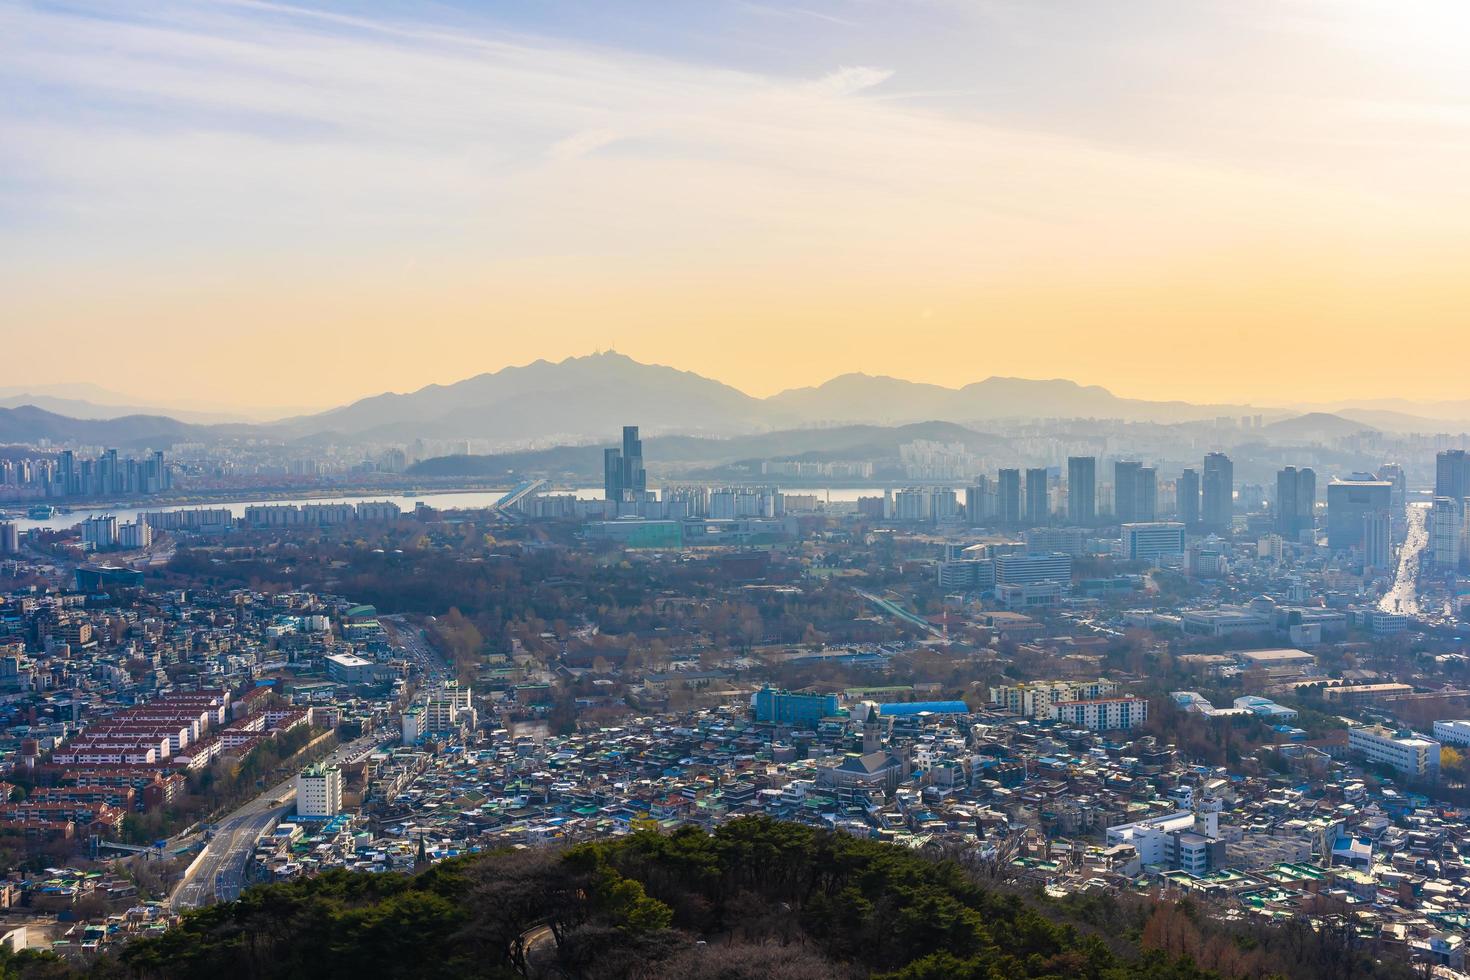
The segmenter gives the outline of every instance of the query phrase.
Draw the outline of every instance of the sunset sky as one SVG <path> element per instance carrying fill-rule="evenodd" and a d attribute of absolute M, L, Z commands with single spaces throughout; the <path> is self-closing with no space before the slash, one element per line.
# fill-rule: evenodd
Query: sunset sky
<path fill-rule="evenodd" d="M 88 380 L 160 403 L 317 406 L 605 348 L 703 373 L 759 395 L 857 370 L 956 385 L 994 375 L 1070 378 L 1132 396 L 1273 403 L 1349 397 L 1470 398 L 1470 4 L 1462 0 L 893 0 L 583 2 L 42 4 L 0 3 L 0 385 Z"/>

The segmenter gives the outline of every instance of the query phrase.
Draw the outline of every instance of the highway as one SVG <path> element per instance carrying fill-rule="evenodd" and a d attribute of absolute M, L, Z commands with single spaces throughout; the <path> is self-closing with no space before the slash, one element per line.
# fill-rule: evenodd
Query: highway
<path fill-rule="evenodd" d="M 218 823 L 213 837 L 206 845 L 204 857 L 195 868 L 175 889 L 171 901 L 175 909 L 199 908 L 220 901 L 233 901 L 246 887 L 251 856 L 260 837 L 271 829 L 280 818 L 293 810 L 295 783 L 294 777 L 266 791 L 234 811 Z M 352 761 L 377 748 L 381 738 L 376 733 L 339 747 L 324 761 L 334 765 Z"/>

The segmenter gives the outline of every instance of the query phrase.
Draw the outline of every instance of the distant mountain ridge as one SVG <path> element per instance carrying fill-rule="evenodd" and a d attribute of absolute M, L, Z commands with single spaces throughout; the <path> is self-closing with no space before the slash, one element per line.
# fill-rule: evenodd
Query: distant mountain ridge
<path fill-rule="evenodd" d="M 0 408 L 0 443 L 28 443 L 45 439 L 54 442 L 74 442 L 113 446 L 119 448 L 166 448 L 178 442 L 208 437 L 220 430 L 198 426 L 161 416 L 133 415 L 109 419 L 77 419 L 50 412 L 32 405 L 23 405 L 12 408 Z"/>
<path fill-rule="evenodd" d="M 447 385 L 431 385 L 410 393 L 377 395 L 322 413 L 285 420 L 277 428 L 295 437 L 326 433 L 375 439 L 400 439 L 416 437 L 513 439 L 551 436 L 603 438 L 609 419 L 638 421 L 646 431 L 725 435 L 822 423 L 898 424 L 934 420 L 964 423 L 1011 417 L 1101 417 L 1143 421 L 1173 422 L 1261 412 L 1259 408 L 1241 405 L 1199 405 L 1120 398 L 1103 388 L 1060 379 L 1040 380 L 994 377 L 958 388 L 855 373 L 841 375 L 819 386 L 792 389 L 761 399 L 692 372 L 643 363 L 609 352 L 503 369 Z"/>
<path fill-rule="evenodd" d="M 1199 404 L 1118 397 L 1104 387 L 1065 380 L 991 377 L 957 388 L 858 373 L 841 374 L 820 385 L 789 389 L 762 399 L 693 372 L 637 361 L 619 353 L 603 352 L 552 362 L 541 360 L 405 393 L 382 393 L 323 412 L 260 424 L 199 424 L 151 412 L 131 413 L 115 418 L 88 411 L 86 403 L 59 412 L 72 389 L 0 410 L 0 440 L 33 441 L 43 438 L 117 444 L 248 434 L 288 442 L 405 443 L 417 438 L 485 440 L 508 447 L 605 442 L 610 431 L 624 423 L 639 423 L 646 436 L 673 435 L 730 438 L 756 433 L 853 424 L 891 426 L 939 420 L 970 427 L 1001 419 L 1101 419 L 1168 424 L 1260 415 L 1272 426 L 1293 420 L 1301 411 L 1240 404 Z M 1371 428 L 1397 432 L 1465 431 L 1470 422 L 1416 416 L 1387 406 L 1419 403 L 1379 402 L 1380 407 L 1307 412 L 1316 421 L 1270 430 L 1281 436 L 1314 430 L 1325 436 Z M 25 399 L 0 388 L 0 406 Z M 1452 413 L 1458 402 L 1422 403 Z"/>

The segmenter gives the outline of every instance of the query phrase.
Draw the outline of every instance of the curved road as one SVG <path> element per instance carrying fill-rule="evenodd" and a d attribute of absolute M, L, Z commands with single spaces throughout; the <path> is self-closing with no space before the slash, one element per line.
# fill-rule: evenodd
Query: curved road
<path fill-rule="evenodd" d="M 270 789 L 231 813 L 217 824 L 214 836 L 206 845 L 204 855 L 194 870 L 181 881 L 172 895 L 171 902 L 175 909 L 197 908 L 237 898 L 246 886 L 250 860 L 258 840 L 294 807 L 295 781 L 294 777 Z M 337 765 L 358 758 L 378 745 L 381 740 L 375 735 L 369 735 L 336 749 L 324 762 Z"/>

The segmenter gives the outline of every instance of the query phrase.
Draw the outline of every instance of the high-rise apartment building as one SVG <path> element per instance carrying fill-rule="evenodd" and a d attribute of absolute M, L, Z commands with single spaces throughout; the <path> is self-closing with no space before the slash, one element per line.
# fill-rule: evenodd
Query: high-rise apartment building
<path fill-rule="evenodd" d="M 1297 469 L 1293 466 L 1288 466 L 1278 472 L 1275 511 L 1275 530 L 1286 539 L 1295 541 L 1303 531 L 1310 530 L 1314 525 L 1315 487 L 1315 472 L 1310 468 Z"/>
<path fill-rule="evenodd" d="M 1127 523 L 1139 520 L 1137 512 L 1139 474 L 1142 469 L 1141 462 L 1119 460 L 1114 463 L 1114 517 L 1120 523 Z"/>
<path fill-rule="evenodd" d="M 1179 518 L 1188 527 L 1196 526 L 1200 520 L 1200 481 L 1198 472 L 1186 467 L 1176 481 L 1176 506 Z"/>
<path fill-rule="evenodd" d="M 1432 503 L 1427 522 L 1429 563 L 1435 570 L 1440 572 L 1456 570 L 1467 556 L 1465 552 L 1465 501 L 1443 496 L 1436 496 Z"/>
<path fill-rule="evenodd" d="M 1119 461 L 1115 463 L 1114 480 L 1114 516 L 1119 523 L 1150 522 L 1157 517 L 1157 477 L 1155 469 L 1134 461 Z"/>
<path fill-rule="evenodd" d="M 300 817 L 323 819 L 334 817 L 341 812 L 343 804 L 342 795 L 342 773 L 340 768 L 334 765 L 326 765 L 318 763 L 304 769 L 297 777 L 297 813 Z"/>
<path fill-rule="evenodd" d="M 1068 516 L 1070 524 L 1086 526 L 1096 524 L 1096 458 L 1089 456 L 1073 456 L 1068 459 Z"/>
<path fill-rule="evenodd" d="M 988 476 L 981 475 L 976 478 L 976 483 L 965 488 L 965 514 L 969 522 L 976 524 L 994 517 L 996 510 L 996 496 Z"/>
<path fill-rule="evenodd" d="M 1464 449 L 1453 449 L 1439 452 L 1436 458 L 1435 496 L 1463 500 L 1470 495 L 1470 456 Z"/>
<path fill-rule="evenodd" d="M 1045 468 L 1028 468 L 1025 474 L 1025 519 L 1027 524 L 1034 527 L 1050 523 L 1049 487 L 1048 473 Z"/>
<path fill-rule="evenodd" d="M 1009 468 L 999 470 L 997 488 L 997 517 L 1002 524 L 1015 525 L 1021 521 L 1021 482 L 1019 469 Z"/>
<path fill-rule="evenodd" d="M 1214 452 L 1205 456 L 1201 483 L 1202 495 L 1202 523 L 1212 531 L 1227 532 L 1231 529 L 1233 510 L 1233 463 L 1225 453 Z"/>

